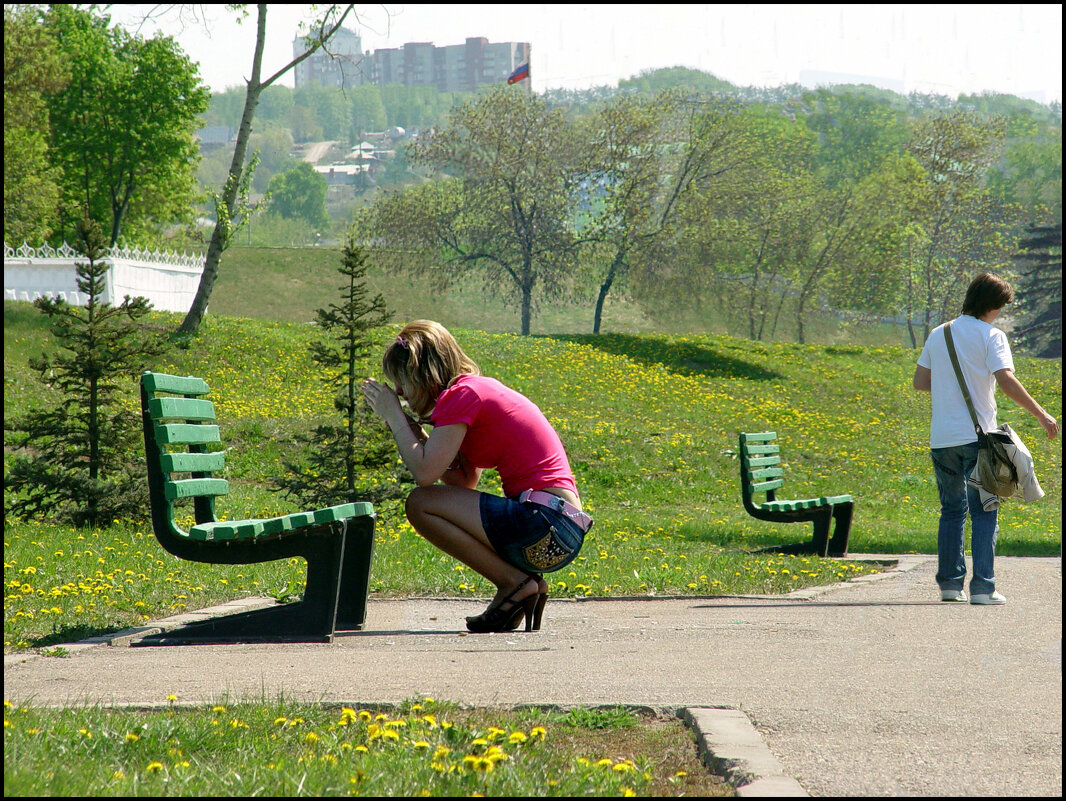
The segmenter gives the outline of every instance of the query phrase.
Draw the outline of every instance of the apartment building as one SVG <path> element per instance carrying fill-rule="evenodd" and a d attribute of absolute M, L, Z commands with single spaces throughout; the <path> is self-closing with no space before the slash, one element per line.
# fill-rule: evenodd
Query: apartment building
<path fill-rule="evenodd" d="M 362 53 L 360 37 L 355 33 L 342 28 L 331 40 L 329 49 L 333 56 L 320 50 L 297 66 L 295 72 L 295 87 L 313 83 L 326 86 L 352 87 L 364 84 L 384 85 L 394 83 L 410 86 L 436 86 L 441 92 L 472 91 L 485 84 L 504 83 L 515 69 L 530 61 L 530 44 L 523 42 L 490 43 L 485 37 L 468 37 L 463 44 L 439 47 L 431 43 L 407 43 L 400 47 L 378 49 L 371 53 Z M 303 44 L 299 36 L 293 42 L 294 54 L 301 52 Z M 519 83 L 529 92 L 529 80 Z"/>

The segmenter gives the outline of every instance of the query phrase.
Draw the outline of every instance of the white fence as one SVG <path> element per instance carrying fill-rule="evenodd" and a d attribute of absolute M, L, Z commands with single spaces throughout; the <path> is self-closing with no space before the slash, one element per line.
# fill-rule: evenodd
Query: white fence
<path fill-rule="evenodd" d="M 120 304 L 125 296 L 145 296 L 157 310 L 187 312 L 193 302 L 204 266 L 205 256 L 122 248 L 112 248 L 106 258 L 111 267 L 107 274 L 103 300 L 114 305 Z M 77 290 L 75 262 L 87 262 L 67 243 L 57 249 L 48 246 L 33 248 L 25 244 L 16 250 L 4 242 L 4 300 L 32 301 L 39 297 L 61 298 L 74 305 L 84 305 L 89 298 Z"/>

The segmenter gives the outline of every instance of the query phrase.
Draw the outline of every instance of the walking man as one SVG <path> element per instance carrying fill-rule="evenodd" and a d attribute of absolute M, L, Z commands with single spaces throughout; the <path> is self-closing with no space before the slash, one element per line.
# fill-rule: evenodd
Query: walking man
<path fill-rule="evenodd" d="M 1015 300 L 1012 285 L 992 273 L 982 273 L 971 282 L 965 297 L 960 317 L 931 331 L 920 356 L 912 381 L 915 390 L 932 392 L 930 445 L 941 505 L 938 534 L 938 571 L 936 577 L 943 601 L 965 601 L 964 523 L 968 509 L 970 517 L 973 572 L 970 583 L 971 604 L 1004 604 L 1007 599 L 996 590 L 993 561 L 998 528 L 998 508 L 983 510 L 978 490 L 965 484 L 976 462 L 978 450 L 977 435 L 948 353 L 944 330 L 949 324 L 958 358 L 981 429 L 987 432 L 997 427 L 994 393 L 997 385 L 1008 397 L 1037 418 L 1050 440 L 1058 434 L 1058 423 L 1031 396 L 1016 377 L 1010 347 L 1005 333 L 991 325 L 1005 305 Z"/>

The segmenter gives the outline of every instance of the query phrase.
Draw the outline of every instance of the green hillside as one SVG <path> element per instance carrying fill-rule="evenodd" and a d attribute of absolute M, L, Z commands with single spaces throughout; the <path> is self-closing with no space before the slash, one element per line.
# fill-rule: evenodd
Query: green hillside
<path fill-rule="evenodd" d="M 210 314 L 306 323 L 314 318 L 314 310 L 334 301 L 342 250 L 332 247 L 232 247 L 226 251 L 209 307 Z M 383 294 L 397 322 L 425 318 L 437 320 L 448 327 L 495 332 L 519 332 L 520 326 L 519 309 L 494 296 L 475 273 L 443 291 L 415 278 L 389 274 L 375 268 L 372 258 L 369 265 L 368 287 Z M 605 303 L 602 331 L 635 334 L 662 332 L 730 333 L 729 310 L 719 303 L 702 308 L 680 301 L 652 320 L 636 304 L 626 301 L 614 290 Z M 904 344 L 907 334 L 904 326 L 853 323 L 843 324 L 832 315 L 809 310 L 805 323 L 811 343 Z M 532 334 L 591 333 L 593 326 L 595 287 L 585 288 L 582 301 L 558 299 L 541 303 L 532 320 Z M 787 313 L 782 316 L 777 339 L 793 338 L 796 326 Z"/>
<path fill-rule="evenodd" d="M 532 397 L 556 426 L 569 452 L 584 503 L 597 520 L 580 559 L 553 578 L 557 595 L 770 593 L 842 579 L 863 568 L 826 560 L 752 552 L 810 538 L 810 526 L 763 523 L 747 517 L 740 504 L 736 454 L 737 432 L 776 429 L 781 437 L 790 497 L 851 493 L 857 498 L 851 553 L 935 552 L 937 496 L 927 449 L 928 399 L 910 389 L 914 350 L 759 343 L 722 336 L 564 334 L 526 337 L 457 327 L 453 333 L 484 371 Z M 6 642 L 24 645 L 55 630 L 112 628 L 120 622 L 248 593 L 281 592 L 301 573 L 292 565 L 227 568 L 178 563 L 157 547 L 146 519 L 96 532 L 79 532 L 49 524 L 8 522 L 5 535 Z M 209 383 L 229 450 L 227 468 L 232 494 L 219 502 L 220 512 L 231 518 L 295 511 L 266 485 L 279 473 L 293 433 L 332 411 L 331 399 L 317 379 L 305 346 L 316 330 L 307 324 L 228 317 L 214 313 L 190 345 L 151 365 L 154 369 L 203 376 Z M 490 594 L 485 582 L 413 536 L 398 504 L 382 505 L 372 585 L 376 594 Z M 999 554 L 1054 555 L 1060 553 L 1061 453 L 1059 441 L 1048 442 L 1032 418 L 1003 397 L 1000 415 L 1021 433 L 1034 455 L 1047 497 L 1038 503 L 1008 502 L 1001 518 Z M 31 404 L 49 402 L 25 362 L 46 345 L 41 316 L 26 303 L 5 303 L 5 419 Z M 1051 413 L 1061 418 L 1061 362 L 1018 359 L 1018 376 Z M 131 379 L 127 407 L 136 415 L 135 381 Z M 177 316 L 159 314 L 157 321 L 175 328 Z M 382 347 L 395 333 L 391 328 L 380 333 Z"/>
<path fill-rule="evenodd" d="M 337 271 L 342 259 L 341 249 L 329 247 L 283 248 L 233 247 L 227 251 L 210 304 L 210 313 L 227 316 L 241 316 L 283 321 L 306 322 L 313 319 L 315 310 L 333 301 L 340 277 Z M 462 327 L 488 331 L 519 331 L 519 311 L 499 303 L 486 301 L 485 286 L 473 277 L 445 290 L 434 289 L 409 277 L 391 275 L 374 269 L 371 263 L 368 285 L 372 292 L 382 292 L 397 321 L 425 318 L 438 320 L 448 327 Z M 585 307 L 561 304 L 543 309 L 534 326 L 534 332 L 588 332 L 592 330 L 593 308 L 591 302 Z M 656 325 L 630 306 L 617 302 L 608 304 L 607 316 L 615 330 L 651 331 Z"/>

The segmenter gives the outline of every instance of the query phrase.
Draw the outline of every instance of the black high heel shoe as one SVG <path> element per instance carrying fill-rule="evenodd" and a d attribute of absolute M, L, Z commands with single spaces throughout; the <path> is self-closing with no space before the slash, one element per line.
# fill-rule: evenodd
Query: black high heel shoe
<path fill-rule="evenodd" d="M 514 596 L 530 581 L 538 581 L 531 575 L 521 582 L 504 600 L 477 616 L 467 618 L 467 629 L 475 633 L 505 632 L 517 629 L 524 617 L 526 621 L 526 631 L 531 631 L 535 621 L 539 629 L 538 603 L 541 596 L 538 592 L 520 600 L 514 600 Z M 544 604 L 540 604 L 541 611 Z"/>
<path fill-rule="evenodd" d="M 536 596 L 537 602 L 533 609 L 531 629 L 527 621 L 527 631 L 540 631 L 543 612 L 548 596 L 548 592 L 541 592 Z M 516 630 L 522 621 L 523 618 L 519 617 L 512 621 L 509 630 Z M 529 578 L 535 579 L 539 583 L 543 577 L 538 574 L 529 574 Z M 526 618 L 529 622 L 529 615 L 527 611 Z"/>

